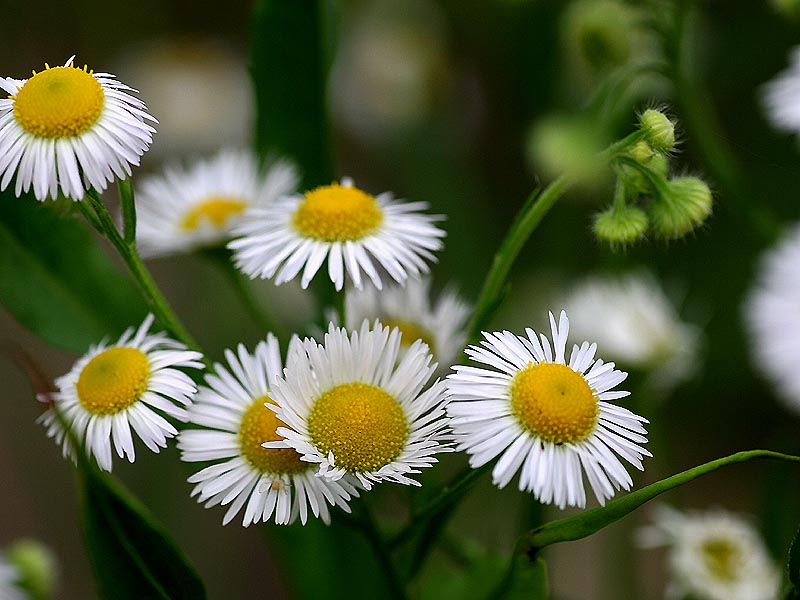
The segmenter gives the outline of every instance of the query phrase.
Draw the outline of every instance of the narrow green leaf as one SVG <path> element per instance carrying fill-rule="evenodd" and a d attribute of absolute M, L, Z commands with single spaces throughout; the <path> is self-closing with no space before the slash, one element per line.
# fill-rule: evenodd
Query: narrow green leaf
<path fill-rule="evenodd" d="M 274 153 L 294 159 L 302 169 L 304 186 L 308 188 L 331 182 L 331 173 L 327 119 L 325 111 L 325 89 L 328 68 L 325 21 L 329 2 L 322 0 L 261 0 L 256 4 L 251 35 L 252 76 L 255 89 L 257 113 L 256 134 L 256 148 L 264 157 Z"/>
<path fill-rule="evenodd" d="M 577 540 L 588 536 L 625 516 L 643 504 L 663 493 L 687 483 L 701 476 L 727 466 L 758 459 L 773 459 L 800 462 L 800 457 L 763 450 L 754 450 L 741 452 L 697 466 L 657 482 L 610 502 L 604 506 L 596 508 L 574 516 L 550 522 L 528 533 L 523 539 L 523 547 L 528 555 L 534 557 L 539 550 L 554 543 Z"/>
<path fill-rule="evenodd" d="M 40 203 L 29 197 L 16 198 L 7 192 L 0 194 L 0 301 L 19 322 L 51 344 L 71 351 L 82 352 L 91 344 L 106 336 L 116 335 L 142 317 L 145 311 L 136 287 L 109 259 L 85 225 L 79 220 L 57 212 L 52 203 Z"/>
<path fill-rule="evenodd" d="M 108 477 L 91 468 L 83 460 L 83 521 L 85 537 L 100 597 L 109 600 L 202 600 L 207 597 L 201 580 L 184 555 L 169 538 L 165 531 L 136 500 L 125 492 Z"/>

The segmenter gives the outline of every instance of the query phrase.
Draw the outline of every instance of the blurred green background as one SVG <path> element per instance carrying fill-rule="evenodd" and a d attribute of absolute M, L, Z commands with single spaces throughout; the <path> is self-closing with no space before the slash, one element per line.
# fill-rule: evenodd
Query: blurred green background
<path fill-rule="evenodd" d="M 585 106 L 600 78 L 574 64 L 564 23 L 570 2 L 523 0 L 363 0 L 338 3 L 338 37 L 328 90 L 336 176 L 348 175 L 369 192 L 392 190 L 400 197 L 430 202 L 433 212 L 446 214 L 448 238 L 435 273 L 438 285 L 455 282 L 465 297 L 474 300 L 499 240 L 529 192 L 547 176 L 528 152 L 530 128 L 551 115 L 575 113 Z M 762 447 L 799 454 L 798 418 L 775 399 L 769 385 L 753 370 L 740 307 L 768 238 L 755 232 L 745 205 L 763 207 L 787 225 L 800 217 L 796 187 L 800 177 L 796 140 L 769 127 L 759 101 L 759 87 L 786 66 L 788 50 L 800 39 L 800 25 L 781 15 L 767 2 L 728 0 L 696 3 L 697 26 L 691 37 L 691 67 L 710 94 L 702 100 L 719 122 L 709 122 L 716 140 L 734 155 L 741 189 L 727 189 L 687 127 L 675 163 L 707 178 L 717 195 L 714 215 L 698 233 L 676 243 L 649 242 L 615 253 L 593 239 L 590 216 L 611 201 L 609 185 L 575 190 L 549 214 L 521 255 L 512 274 L 513 291 L 493 325 L 519 332 L 526 326 L 542 329 L 554 290 L 590 273 L 646 267 L 654 271 L 675 300 L 683 319 L 702 327 L 704 342 L 695 376 L 658 401 L 640 393 L 644 376 L 634 373 L 628 385 L 634 393 L 627 406 L 651 419 L 653 457 L 635 478 L 637 487 L 682 469 L 742 449 Z M 20 78 L 47 62 L 54 65 L 72 56 L 137 88 L 161 124 L 152 149 L 144 158 L 141 172 L 152 172 L 171 160 L 187 160 L 225 146 L 250 145 L 254 103 L 247 73 L 252 4 L 143 0 L 134 4 L 32 0 L 2 6 L 0 75 Z M 78 527 L 73 471 L 34 420 L 39 413 L 26 377 L 10 359 L 0 359 L 3 415 L 0 425 L 0 547 L 21 536 L 37 537 L 53 546 L 62 564 L 60 599 L 95 597 Z M 292 585 L 274 552 L 264 548 L 262 527 L 220 526 L 221 510 L 205 510 L 188 497 L 187 470 L 173 448 L 158 456 L 141 451 L 134 466 L 117 460 L 114 470 L 167 527 L 204 576 L 211 598 L 292 597 Z M 591 539 L 550 549 L 548 556 L 554 598 L 661 598 L 664 566 L 659 553 L 632 549 L 631 530 L 647 520 L 645 509 Z M 782 557 L 800 520 L 800 478 L 795 468 L 769 464 L 750 464 L 714 474 L 665 498 L 683 507 L 723 506 L 755 515 L 777 560 Z M 178 257 L 151 262 L 153 274 L 201 344 L 218 360 L 223 349 L 242 341 L 252 346 L 263 335 L 245 315 L 223 276 L 200 258 Z M 476 540 L 507 553 L 534 500 L 511 489 L 499 492 L 483 480 L 449 526 L 456 543 L 467 545 Z M 618 109 L 610 127 L 615 138 L 633 130 L 636 109 L 666 103 L 681 123 L 681 99 L 667 81 L 653 76 L 636 85 Z M 24 347 L 51 378 L 66 373 L 75 357 L 50 348 L 22 328 L 9 313 L 0 310 L 0 338 Z M 296 286 L 276 288 L 267 282 L 256 289 L 284 322 L 299 330 L 314 308 Z M 642 52 L 662 52 L 656 40 Z M 340 577 L 358 578 L 358 568 Z"/>

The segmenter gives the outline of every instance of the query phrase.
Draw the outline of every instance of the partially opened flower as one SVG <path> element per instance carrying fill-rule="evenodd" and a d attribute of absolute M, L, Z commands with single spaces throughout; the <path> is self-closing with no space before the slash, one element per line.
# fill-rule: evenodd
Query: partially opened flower
<path fill-rule="evenodd" d="M 44 69 L 25 80 L 0 77 L 0 87 L 10 95 L 0 101 L 0 189 L 6 189 L 16 174 L 15 195 L 32 190 L 37 199 L 57 198 L 59 194 L 79 201 L 90 187 L 102 192 L 114 178 L 124 179 L 131 174 L 130 165 L 138 165 L 140 156 L 149 148 L 155 129 L 146 121 L 157 122 L 146 111 L 145 104 L 128 93 L 136 91 L 114 79 L 114 75 L 74 67 L 72 57 L 63 66 Z"/>
<path fill-rule="evenodd" d="M 190 477 L 188 482 L 197 484 L 191 493 L 208 507 L 230 504 L 222 523 L 227 524 L 244 508 L 243 525 L 273 519 L 278 524 L 288 524 L 299 516 L 302 523 L 306 523 L 309 511 L 327 523 L 331 521 L 328 504 L 337 505 L 349 513 L 347 501 L 358 493 L 347 481 L 328 481 L 315 476 L 315 465 L 301 460 L 301 456 L 292 448 L 270 449 L 262 447 L 262 443 L 284 439 L 275 430 L 283 424 L 265 404 L 273 402 L 272 396 L 275 383 L 282 371 L 278 340 L 270 334 L 265 342 L 260 342 L 252 355 L 240 344 L 236 354 L 228 349 L 225 354 L 230 370 L 221 365 L 215 365 L 216 373 L 205 376 L 208 387 L 202 386 L 189 412 L 189 422 L 209 429 L 187 429 L 181 432 L 178 443 L 184 461 L 213 463 Z"/>
<path fill-rule="evenodd" d="M 434 224 L 440 217 L 421 213 L 428 205 L 423 202 L 406 203 L 394 200 L 390 192 L 373 196 L 353 186 L 350 180 L 346 179 L 341 182 L 319 187 L 302 195 L 283 198 L 273 206 L 248 210 L 244 222 L 234 230 L 235 240 L 228 245 L 234 252 L 234 261 L 238 268 L 252 278 L 273 278 L 278 285 L 293 279 L 301 273 L 301 286 L 305 289 L 327 259 L 328 275 L 338 291 L 343 288 L 346 272 L 356 289 L 363 286 L 362 271 L 379 290 L 383 284 L 381 269 L 397 282 L 402 283 L 410 276 L 417 276 L 428 271 L 427 261 L 435 260 L 433 252 L 441 249 L 444 232 Z"/>
<path fill-rule="evenodd" d="M 63 448 L 64 455 L 75 458 L 72 437 L 63 427 L 67 425 L 77 440 L 105 471 L 112 470 L 112 444 L 118 456 L 133 462 L 135 458 L 132 430 L 147 448 L 155 452 L 166 446 L 166 439 L 176 436 L 177 430 L 164 416 L 186 422 L 188 415 L 186 408 L 196 390 L 193 380 L 179 368 L 202 368 L 202 355 L 169 338 L 165 333 L 148 334 L 154 316 L 149 315 L 138 329 L 129 328 L 114 345 L 109 346 L 104 342 L 90 348 L 89 352 L 76 362 L 70 372 L 55 381 L 59 391 L 53 395 L 53 406 L 39 418 L 47 428 L 49 437 L 54 437 Z"/>
<path fill-rule="evenodd" d="M 327 480 L 356 482 L 368 490 L 374 483 L 386 480 L 409 485 L 421 485 L 409 476 L 436 462 L 435 454 L 451 450 L 447 444 L 444 386 L 439 380 L 423 391 L 436 367 L 426 345 L 417 339 L 398 362 L 401 333 L 375 322 L 374 329 L 365 321 L 359 330 L 350 334 L 343 328 L 330 327 L 321 346 L 311 338 L 303 342 L 295 359 L 287 365 L 283 379 L 277 381 L 274 396 L 278 418 L 288 425 L 277 430 L 286 440 L 267 444 L 270 448 L 291 447 L 301 454 L 303 459 L 319 466 L 318 475 Z"/>
<path fill-rule="evenodd" d="M 583 472 L 601 505 L 620 488 L 630 489 L 632 481 L 618 455 L 642 471 L 642 458 L 651 454 L 640 445 L 646 442 L 645 419 L 609 402 L 629 395 L 626 391 L 613 391 L 628 375 L 595 357 L 596 345 L 586 342 L 574 347 L 568 361 L 565 354 L 569 323 L 566 313 L 561 311 L 558 326 L 550 313 L 552 343 L 542 334 L 526 328 L 527 338 L 507 332 L 485 333 L 481 346 L 469 346 L 465 352 L 474 361 L 493 367 L 489 369 L 466 366 L 454 366 L 456 373 L 448 376 L 449 413 L 459 449 L 470 453 L 470 465 L 476 468 L 500 456 L 492 472 L 494 483 L 502 488 L 519 472 L 519 490 L 532 492 L 540 502 L 583 507 L 586 502 L 583 480 Z"/>
<path fill-rule="evenodd" d="M 187 169 L 176 167 L 169 168 L 162 174 L 145 179 L 136 195 L 138 215 L 137 241 L 144 256 L 157 256 L 185 252 L 197 248 L 223 244 L 230 239 L 232 228 L 240 221 L 245 208 L 269 206 L 280 197 L 295 191 L 299 177 L 293 165 L 280 160 L 262 171 L 255 156 L 243 151 L 223 150 L 211 159 L 198 161 Z"/>
<path fill-rule="evenodd" d="M 430 278 L 409 280 L 404 286 L 392 285 L 380 292 L 372 286 L 366 286 L 361 290 L 348 290 L 345 299 L 345 326 L 353 331 L 366 319 L 370 321 L 377 319 L 390 328 L 397 327 L 401 334 L 401 348 L 408 347 L 417 340 L 425 342 L 441 368 L 449 368 L 463 349 L 466 341 L 465 323 L 470 313 L 469 307 L 451 290 L 444 290 L 434 304 L 430 299 Z"/>
<path fill-rule="evenodd" d="M 780 575 L 757 529 L 743 517 L 721 509 L 681 512 L 663 505 L 654 510 L 653 524 L 642 528 L 637 532 L 639 544 L 644 547 L 666 546 L 670 579 L 668 596 L 679 598 L 688 596 L 702 600 L 775 600 L 780 594 Z"/>

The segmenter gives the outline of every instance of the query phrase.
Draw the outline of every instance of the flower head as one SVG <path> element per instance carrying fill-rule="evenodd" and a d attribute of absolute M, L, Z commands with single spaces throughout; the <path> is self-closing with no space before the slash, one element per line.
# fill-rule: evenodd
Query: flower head
<path fill-rule="evenodd" d="M 394 200 L 389 192 L 373 196 L 353 186 L 349 179 L 341 182 L 319 187 L 300 196 L 285 197 L 272 206 L 247 210 L 244 222 L 234 230 L 235 240 L 228 245 L 234 252 L 234 260 L 238 268 L 251 277 L 274 278 L 276 285 L 292 280 L 302 271 L 301 284 L 305 289 L 327 259 L 329 276 L 338 291 L 343 288 L 346 272 L 356 288 L 363 286 L 362 270 L 379 290 L 383 282 L 378 268 L 385 270 L 395 281 L 402 283 L 411 275 L 415 277 L 429 270 L 425 260 L 435 261 L 433 253 L 441 248 L 444 232 L 433 224 L 441 217 L 419 213 L 428 205 L 423 202 L 406 203 Z"/>
<path fill-rule="evenodd" d="M 800 377 L 797 370 L 796 356 L 800 349 L 800 314 L 797 309 L 797 299 L 800 292 L 800 225 L 796 225 L 787 232 L 777 246 L 769 251 L 761 261 L 759 273 L 745 305 L 745 322 L 751 338 L 753 358 L 760 369 L 776 386 L 780 397 L 795 411 L 800 411 Z"/>
<path fill-rule="evenodd" d="M 790 54 L 790 66 L 763 87 L 763 102 L 769 119 L 776 128 L 793 133 L 800 133 L 800 47 L 795 47 Z"/>
<path fill-rule="evenodd" d="M 197 484 L 191 494 L 208 507 L 230 504 L 222 523 L 227 524 L 244 508 L 243 525 L 273 519 L 278 524 L 288 524 L 299 516 L 303 524 L 307 521 L 309 506 L 314 516 L 330 521 L 328 504 L 337 505 L 349 513 L 347 501 L 358 492 L 347 482 L 327 481 L 314 476 L 315 465 L 301 460 L 301 455 L 291 448 L 270 449 L 262 447 L 263 442 L 282 440 L 275 430 L 284 424 L 266 404 L 272 403 L 275 383 L 282 371 L 282 366 L 277 339 L 270 334 L 265 342 L 260 342 L 251 356 L 241 344 L 235 353 L 229 350 L 225 353 L 229 368 L 215 365 L 216 374 L 206 376 L 207 387 L 202 386 L 189 413 L 189 422 L 208 429 L 187 429 L 181 432 L 178 443 L 184 461 L 213 463 L 190 477 L 188 482 Z"/>
<path fill-rule="evenodd" d="M 448 369 L 463 349 L 466 339 L 465 324 L 470 312 L 469 307 L 451 290 L 445 290 L 433 305 L 430 300 L 430 279 L 409 280 L 405 286 L 393 285 L 380 292 L 370 285 L 360 290 L 348 290 L 345 300 L 345 326 L 354 331 L 365 319 L 371 321 L 377 319 L 390 328 L 397 327 L 401 334 L 401 348 L 407 348 L 417 340 L 425 341 L 440 368 Z"/>
<path fill-rule="evenodd" d="M 667 546 L 672 595 L 676 597 L 690 596 L 699 600 L 773 600 L 779 596 L 780 577 L 758 532 L 753 525 L 744 518 L 721 509 L 683 512 L 662 505 L 655 511 L 653 524 L 638 530 L 639 544 L 645 547 Z"/>
<path fill-rule="evenodd" d="M 391 330 L 376 321 L 372 329 L 366 320 L 358 331 L 348 334 L 347 330 L 331 325 L 321 346 L 312 339 L 305 339 L 295 359 L 288 364 L 274 391 L 277 417 L 288 426 L 277 428 L 286 441 L 268 443 L 268 448 L 292 447 L 306 460 L 319 465 L 318 475 L 333 482 L 344 479 L 370 490 L 373 483 L 385 480 L 414 485 L 421 485 L 409 476 L 436 462 L 435 454 L 451 450 L 447 445 L 444 386 L 439 380 L 423 391 L 436 368 L 426 344 L 417 339 L 398 362 L 401 335 L 398 329 Z"/>
<path fill-rule="evenodd" d="M 507 332 L 485 333 L 481 346 L 469 346 L 465 352 L 474 361 L 491 366 L 493 370 L 468 366 L 454 366 L 456 373 L 448 377 L 449 413 L 459 449 L 470 453 L 470 465 L 476 468 L 500 456 L 492 471 L 494 483 L 502 488 L 520 471 L 519 489 L 531 491 L 540 502 L 583 507 L 586 501 L 582 470 L 601 505 L 620 488 L 630 489 L 632 480 L 617 455 L 642 471 L 642 457 L 651 455 L 639 444 L 646 443 L 645 419 L 608 401 L 628 396 L 629 392 L 612 390 L 628 376 L 600 359 L 595 360 L 596 344 L 575 345 L 567 362 L 566 345 L 570 322 L 562 310 L 558 325 L 551 313 L 552 346 L 546 337 L 528 329 L 526 338 Z"/>
<path fill-rule="evenodd" d="M 44 69 L 25 80 L 0 77 L 0 87 L 10 96 L 0 101 L 0 190 L 4 190 L 16 174 L 15 194 L 19 196 L 32 188 L 36 199 L 56 198 L 61 194 L 76 200 L 82 199 L 87 188 L 103 191 L 114 178 L 124 179 L 131 174 L 130 165 L 138 165 L 140 156 L 149 148 L 155 129 L 145 121 L 157 122 L 146 111 L 146 104 L 127 93 L 136 91 L 115 80 L 114 75 L 74 67 L 72 57 L 63 66 Z"/>
<path fill-rule="evenodd" d="M 240 220 L 246 208 L 268 206 L 284 195 L 294 191 L 298 182 L 298 175 L 293 165 L 283 161 L 274 163 L 262 174 L 255 156 L 249 153 L 223 150 L 211 159 L 199 161 L 187 169 L 176 167 L 167 169 L 163 174 L 146 178 L 136 196 L 138 215 L 137 240 L 144 255 L 155 256 L 184 252 L 195 248 L 222 244 L 230 239 L 232 229 Z"/>
<path fill-rule="evenodd" d="M 101 469 L 112 470 L 112 442 L 118 456 L 133 462 L 135 455 L 131 428 L 150 451 L 157 452 L 166 445 L 166 439 L 176 436 L 177 430 L 163 415 L 184 421 L 189 417 L 185 407 L 197 389 L 190 377 L 178 368 L 202 368 L 202 355 L 167 337 L 166 333 L 148 334 L 154 316 L 148 315 L 138 330 L 128 329 L 115 344 L 109 346 L 103 342 L 90 348 L 89 352 L 76 362 L 70 372 L 55 381 L 58 391 L 53 397 L 53 406 L 39 418 L 48 429 L 48 435 L 62 445 L 64 454 L 75 458 L 72 438 L 63 427 L 68 426 L 76 438 L 96 460 Z"/>

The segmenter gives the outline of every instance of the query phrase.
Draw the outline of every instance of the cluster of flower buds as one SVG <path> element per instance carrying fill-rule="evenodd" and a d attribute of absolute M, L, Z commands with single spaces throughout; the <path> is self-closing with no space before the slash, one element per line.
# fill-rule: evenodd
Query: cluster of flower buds
<path fill-rule="evenodd" d="M 708 185 L 700 178 L 692 176 L 669 177 L 669 158 L 676 145 L 675 123 L 661 110 L 649 109 L 641 113 L 638 131 L 633 135 L 631 145 L 612 158 L 617 175 L 616 191 L 613 205 L 595 217 L 594 232 L 599 239 L 615 246 L 625 246 L 641 239 L 649 232 L 659 238 L 670 240 L 683 237 L 703 224 L 712 211 L 713 197 Z"/>

